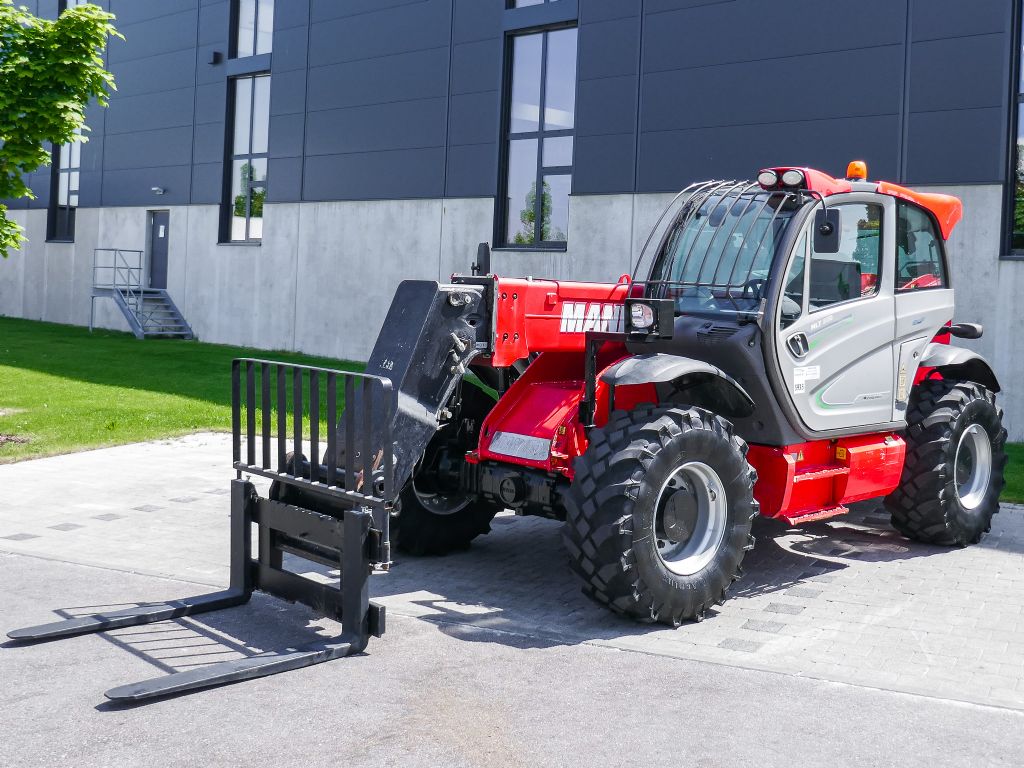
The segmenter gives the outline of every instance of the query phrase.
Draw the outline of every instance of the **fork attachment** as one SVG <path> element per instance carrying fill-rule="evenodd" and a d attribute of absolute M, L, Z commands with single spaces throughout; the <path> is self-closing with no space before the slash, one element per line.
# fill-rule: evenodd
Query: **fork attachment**
<path fill-rule="evenodd" d="M 374 565 L 387 566 L 389 558 L 388 522 L 392 505 L 390 420 L 393 403 L 390 381 L 382 377 L 244 359 L 233 363 L 233 453 L 237 478 L 231 481 L 230 578 L 228 590 L 182 599 L 64 620 L 9 632 L 7 637 L 20 642 L 37 642 L 180 618 L 245 604 L 256 589 L 287 601 L 302 603 L 342 624 L 342 633 L 336 638 L 180 672 L 110 689 L 105 695 L 113 701 L 140 701 L 269 675 L 363 652 L 372 636 L 380 637 L 385 629 L 385 608 L 368 600 L 368 581 Z M 334 450 L 339 431 L 336 382 L 340 379 L 350 400 L 357 387 L 366 406 L 357 425 L 350 413 L 345 438 L 363 450 L 344 453 Z M 340 569 L 338 585 L 319 583 L 284 568 L 284 554 Z M 324 469 L 317 460 L 322 396 L 326 395 L 328 466 Z M 262 498 L 243 472 L 273 478 L 277 490 Z M 304 456 L 303 413 L 309 414 L 311 460 L 287 460 L 285 455 Z M 272 393 L 277 390 L 277 462 L 272 454 Z M 287 411 L 292 410 L 292 451 L 288 451 Z M 254 559 L 252 551 L 252 525 L 258 526 L 258 550 Z M 315 509 L 284 502 L 289 498 L 306 498 Z M 262 436 L 256 430 L 257 413 L 261 413 Z M 261 457 L 257 462 L 257 443 L 262 443 Z M 243 368 L 245 380 L 243 407 L 242 384 Z"/>

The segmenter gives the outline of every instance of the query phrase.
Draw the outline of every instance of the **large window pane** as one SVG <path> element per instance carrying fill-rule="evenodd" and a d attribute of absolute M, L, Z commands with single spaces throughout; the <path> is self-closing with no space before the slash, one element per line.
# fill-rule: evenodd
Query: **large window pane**
<path fill-rule="evenodd" d="M 575 92 L 576 86 L 577 31 L 573 28 L 547 33 L 548 43 L 546 70 L 546 79 L 544 121 L 545 130 L 570 129 L 574 127 Z"/>
<path fill-rule="evenodd" d="M 809 301 L 812 309 L 818 309 L 837 303 L 877 294 L 880 262 L 882 209 L 880 205 L 852 203 L 837 206 L 841 213 L 841 227 L 839 251 L 833 254 L 818 254 L 812 250 Z"/>
<path fill-rule="evenodd" d="M 234 241 L 246 240 L 247 196 L 248 184 L 252 171 L 250 160 L 242 159 L 233 161 L 232 168 L 230 234 L 230 239 Z"/>
<path fill-rule="evenodd" d="M 549 138 L 544 139 L 543 150 L 543 165 L 548 168 L 557 167 L 566 167 L 572 165 L 573 151 L 573 136 L 559 136 L 561 137 Z"/>
<path fill-rule="evenodd" d="M 542 240 L 546 242 L 563 242 L 567 241 L 569 225 L 569 198 L 571 186 L 571 176 L 566 174 L 545 176 L 543 182 L 544 198 L 543 203 Z"/>
<path fill-rule="evenodd" d="M 258 5 L 258 17 L 256 34 L 255 51 L 256 54 L 262 54 L 271 52 L 272 47 L 274 9 L 274 0 L 259 0 Z"/>
<path fill-rule="evenodd" d="M 538 143 L 536 139 L 513 140 L 510 144 L 507 189 L 507 238 L 510 243 L 519 244 L 533 244 L 536 239 L 536 199 Z"/>
<path fill-rule="evenodd" d="M 1011 230 L 1011 248 L 1015 251 L 1024 250 L 1024 103 L 1018 109 L 1018 114 L 1014 184 L 1013 211 Z"/>
<path fill-rule="evenodd" d="M 538 130 L 540 113 L 540 94 L 543 34 L 516 37 L 514 43 L 511 100 L 511 110 L 510 129 L 512 133 L 529 132 Z"/>
<path fill-rule="evenodd" d="M 236 57 L 245 57 L 254 55 L 254 38 L 256 23 L 256 0 L 238 0 L 238 16 Z"/>
<path fill-rule="evenodd" d="M 253 78 L 240 78 L 235 81 L 235 100 L 234 123 L 233 154 L 248 154 L 250 150 L 250 138 L 252 110 L 252 98 Z"/>
<path fill-rule="evenodd" d="M 252 146 L 251 152 L 255 154 L 267 153 L 268 144 L 269 109 L 270 93 L 270 76 L 262 76 L 254 78 L 254 82 Z"/>
<path fill-rule="evenodd" d="M 946 287 L 946 277 L 942 251 L 942 242 L 930 216 L 920 209 L 900 201 L 898 205 L 897 230 L 897 242 L 896 287 L 898 291 L 906 291 Z"/>

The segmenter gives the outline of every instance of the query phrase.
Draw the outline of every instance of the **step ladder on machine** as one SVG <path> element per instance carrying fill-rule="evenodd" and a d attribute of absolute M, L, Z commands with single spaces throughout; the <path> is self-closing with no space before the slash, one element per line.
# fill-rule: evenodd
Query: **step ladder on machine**
<path fill-rule="evenodd" d="M 104 694 L 114 701 L 138 701 L 270 675 L 358 653 L 367 647 L 370 636 L 380 637 L 385 629 L 385 608 L 368 600 L 368 579 L 374 567 L 386 570 L 390 563 L 389 520 L 393 504 L 394 464 L 391 437 L 392 386 L 388 378 L 251 359 L 234 360 L 232 370 L 233 465 L 238 476 L 231 481 L 230 582 L 225 591 L 55 622 L 8 632 L 12 641 L 38 642 L 195 615 L 247 603 L 255 589 L 291 602 L 299 602 L 342 622 L 342 634 L 335 639 L 201 667 L 114 688 Z M 283 568 L 285 553 L 339 569 L 338 585 L 320 584 Z M 274 481 L 266 499 L 243 474 L 264 476 Z M 320 462 L 320 413 L 326 420 L 326 452 Z M 304 412 L 309 421 L 308 460 L 304 455 Z M 251 553 L 252 525 L 258 529 L 258 553 Z M 338 418 L 338 394 L 348 406 Z M 287 419 L 291 411 L 291 436 Z"/>

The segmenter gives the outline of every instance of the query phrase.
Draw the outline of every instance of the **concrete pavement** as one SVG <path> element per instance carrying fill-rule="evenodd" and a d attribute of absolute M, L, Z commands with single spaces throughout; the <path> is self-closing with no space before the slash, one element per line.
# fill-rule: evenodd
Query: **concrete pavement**
<path fill-rule="evenodd" d="M 102 691 L 119 684 L 242 654 L 285 646 L 338 627 L 300 608 L 259 596 L 248 606 L 216 614 L 31 647 L 0 648 L 0 765 L 321 765 L 554 765 L 581 764 L 793 765 L 1019 765 L 1024 749 L 1024 559 L 1024 511 L 1006 506 L 982 545 L 956 551 L 905 542 L 869 504 L 845 519 L 794 529 L 759 520 L 758 541 L 734 597 L 705 622 L 674 630 L 638 626 L 612 616 L 584 599 L 564 563 L 555 522 L 504 516 L 469 551 L 444 558 L 400 558 L 392 573 L 372 578 L 373 593 L 389 607 L 389 630 L 364 656 L 136 708 L 115 709 L 103 704 Z M 0 516 L 0 630 L 116 605 L 195 594 L 226 583 L 228 437 L 199 436 L 0 466 L 4 503 Z"/>

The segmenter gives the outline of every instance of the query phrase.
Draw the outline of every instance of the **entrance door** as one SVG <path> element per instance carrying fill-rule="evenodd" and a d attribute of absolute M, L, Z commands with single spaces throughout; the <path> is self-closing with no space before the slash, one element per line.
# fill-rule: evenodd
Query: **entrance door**
<path fill-rule="evenodd" d="M 893 270 L 892 245 L 895 217 L 894 201 L 877 195 L 848 195 L 842 203 L 829 204 L 841 211 L 841 232 L 839 253 L 817 254 L 812 247 L 810 226 L 795 253 L 786 277 L 786 296 L 777 323 L 777 356 L 788 395 L 805 425 L 813 432 L 881 424 L 892 420 L 895 321 L 892 279 L 882 280 Z"/>
<path fill-rule="evenodd" d="M 150 216 L 150 254 L 149 287 L 167 289 L 168 255 L 169 221 L 169 211 L 151 211 Z"/>

